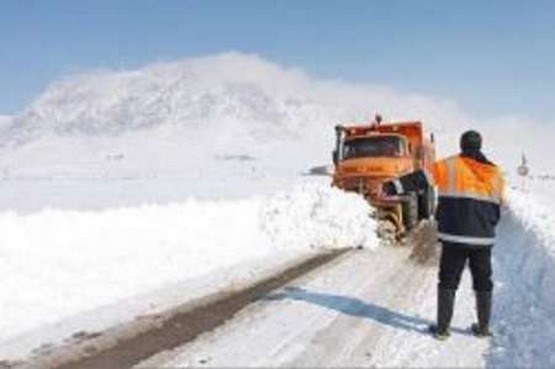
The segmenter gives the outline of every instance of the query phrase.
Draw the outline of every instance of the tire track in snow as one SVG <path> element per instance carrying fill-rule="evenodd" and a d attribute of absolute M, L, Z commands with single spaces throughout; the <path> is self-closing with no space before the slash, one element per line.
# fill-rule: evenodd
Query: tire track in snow
<path fill-rule="evenodd" d="M 201 333 L 218 327 L 240 310 L 265 294 L 329 262 L 348 251 L 348 248 L 315 255 L 277 274 L 237 291 L 230 291 L 214 296 L 210 296 L 202 301 L 185 305 L 159 315 L 137 320 L 125 327 L 115 327 L 117 335 L 102 334 L 85 343 L 83 347 L 73 347 L 18 365 L 17 368 L 94 369 L 120 369 L 129 368 L 155 354 L 166 350 L 170 350 L 196 338 Z M 123 331 L 118 333 L 117 328 Z"/>
<path fill-rule="evenodd" d="M 428 324 L 435 320 L 435 294 L 437 267 L 422 267 L 408 261 L 411 249 L 387 247 L 372 251 L 365 250 L 352 254 L 331 266 L 300 280 L 243 310 L 241 314 L 227 324 L 182 347 L 152 358 L 137 366 L 145 368 L 191 366 L 199 367 L 294 366 L 371 366 L 484 366 L 484 356 L 489 346 L 489 340 L 477 339 L 461 328 L 469 325 L 474 319 L 474 302 L 467 276 L 462 284 L 454 320 L 455 329 L 452 338 L 446 342 L 437 341 L 425 333 Z"/>

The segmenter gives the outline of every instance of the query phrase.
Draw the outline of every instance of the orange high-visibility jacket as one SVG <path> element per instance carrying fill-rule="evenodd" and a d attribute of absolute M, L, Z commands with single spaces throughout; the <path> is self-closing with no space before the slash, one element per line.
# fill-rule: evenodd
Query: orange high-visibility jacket
<path fill-rule="evenodd" d="M 504 181 L 500 168 L 490 163 L 461 155 L 457 155 L 437 162 L 432 165 L 430 170 L 422 170 L 402 177 L 395 181 L 396 188 L 401 192 L 412 191 L 417 191 L 431 185 L 437 187 L 438 197 L 438 206 L 436 212 L 436 218 L 438 225 L 439 239 L 444 242 L 459 244 L 487 246 L 495 244 L 495 228 L 500 218 L 500 206 L 503 201 Z"/>

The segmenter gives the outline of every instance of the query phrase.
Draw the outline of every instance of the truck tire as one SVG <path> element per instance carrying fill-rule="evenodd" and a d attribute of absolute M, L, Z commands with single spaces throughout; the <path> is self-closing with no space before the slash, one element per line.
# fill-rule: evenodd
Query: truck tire
<path fill-rule="evenodd" d="M 424 192 L 418 195 L 418 215 L 419 219 L 427 219 L 431 218 L 435 210 L 435 192 L 433 187 L 428 187 Z"/>
<path fill-rule="evenodd" d="M 407 194 L 407 200 L 403 202 L 402 208 L 403 212 L 403 222 L 405 227 L 407 231 L 414 228 L 418 225 L 419 219 L 418 195 L 414 192 L 412 192 Z"/>

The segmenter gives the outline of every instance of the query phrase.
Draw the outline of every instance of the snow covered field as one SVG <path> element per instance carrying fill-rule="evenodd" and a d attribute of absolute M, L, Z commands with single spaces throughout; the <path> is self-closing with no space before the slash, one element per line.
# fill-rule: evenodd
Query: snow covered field
<path fill-rule="evenodd" d="M 450 101 L 399 93 L 387 88 L 316 79 L 299 70 L 283 68 L 254 56 L 233 53 L 152 65 L 126 72 L 98 71 L 67 78 L 52 85 L 37 101 L 15 116 L 0 118 L 0 272 L 3 277 L 0 299 L 0 359 L 20 357 L 42 344 L 56 342 L 82 329 L 97 330 L 154 309 L 159 309 L 225 286 L 226 281 L 250 281 L 282 264 L 330 247 L 377 246 L 374 222 L 366 216 L 369 210 L 361 199 L 329 189 L 329 178 L 305 176 L 311 167 L 329 164 L 335 123 L 366 120 L 379 110 L 388 120 L 421 118 L 436 134 L 441 155 L 452 153 L 462 130 L 474 126 L 485 133 L 488 153 L 511 174 L 523 150 L 540 172 L 555 167 L 550 160 L 550 148 L 537 144 L 555 131 L 530 121 L 524 129 L 518 116 L 486 120 L 470 117 Z M 502 366 L 509 364 L 555 365 L 550 349 L 554 344 L 554 266 L 555 222 L 550 210 L 555 203 L 552 182 L 534 181 L 525 195 L 513 190 L 495 254 L 497 284 L 495 322 L 499 334 L 488 347 L 480 347 L 487 359 L 459 362 L 468 364 Z M 419 311 L 406 311 L 432 318 L 435 273 L 423 273 L 416 304 L 426 301 Z M 435 346 L 429 356 L 410 351 L 394 357 L 388 364 L 409 365 L 411 357 L 423 366 L 449 364 Z M 397 338 L 394 329 L 375 364 L 388 365 L 386 354 L 401 344 L 427 345 L 419 333 Z M 463 306 L 464 318 L 473 315 L 468 301 Z M 337 286 L 325 284 L 332 292 Z"/>
<path fill-rule="evenodd" d="M 26 215 L 9 212 L 0 213 L 1 243 L 0 270 L 3 276 L 0 314 L 6 318 L 1 321 L 2 342 L 7 344 L 15 336 L 74 315 L 83 314 L 142 293 L 218 271 L 224 268 L 258 259 L 280 258 L 287 254 L 300 256 L 323 249 L 362 246 L 370 248 L 377 246 L 375 223 L 369 216 L 366 203 L 358 197 L 326 186 L 305 184 L 290 190 L 269 195 L 230 201 L 200 201 L 192 198 L 184 202 L 163 206 L 156 205 L 95 211 L 48 210 Z"/>

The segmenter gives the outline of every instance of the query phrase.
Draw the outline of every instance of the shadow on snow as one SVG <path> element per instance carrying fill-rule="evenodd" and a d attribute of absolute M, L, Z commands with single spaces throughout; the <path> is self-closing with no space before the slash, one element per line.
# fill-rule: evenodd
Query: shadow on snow
<path fill-rule="evenodd" d="M 411 331 L 423 334 L 428 334 L 428 326 L 434 322 L 414 316 L 404 314 L 373 304 L 365 302 L 359 299 L 341 295 L 332 294 L 310 291 L 305 289 L 294 287 L 285 287 L 283 292 L 266 296 L 264 300 L 280 300 L 289 299 L 297 301 L 301 301 L 336 311 L 351 316 L 369 319 L 380 324 L 407 331 Z M 468 334 L 468 331 L 458 328 L 451 328 L 452 332 L 456 332 L 462 334 Z"/>

